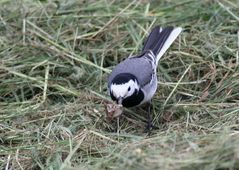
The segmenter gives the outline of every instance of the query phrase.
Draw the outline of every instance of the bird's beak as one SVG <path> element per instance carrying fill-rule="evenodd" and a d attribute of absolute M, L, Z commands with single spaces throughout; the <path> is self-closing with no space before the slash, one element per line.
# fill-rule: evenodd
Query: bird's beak
<path fill-rule="evenodd" d="M 123 98 L 121 97 L 120 96 L 117 100 L 117 104 L 122 104 L 122 102 Z"/>

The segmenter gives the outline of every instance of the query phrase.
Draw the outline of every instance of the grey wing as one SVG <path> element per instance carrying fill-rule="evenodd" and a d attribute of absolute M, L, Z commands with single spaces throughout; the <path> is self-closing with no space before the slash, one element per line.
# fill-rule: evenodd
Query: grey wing
<path fill-rule="evenodd" d="M 134 57 L 128 58 L 123 61 L 117 65 L 116 66 L 112 71 L 109 77 L 108 82 L 108 86 L 110 85 L 112 81 L 115 76 L 121 73 L 130 73 L 134 75 L 138 80 L 140 85 L 143 86 L 144 86 L 149 83 L 152 79 L 153 74 L 155 74 L 155 67 L 154 63 L 150 59 L 145 56 L 140 57 L 136 56 Z"/>

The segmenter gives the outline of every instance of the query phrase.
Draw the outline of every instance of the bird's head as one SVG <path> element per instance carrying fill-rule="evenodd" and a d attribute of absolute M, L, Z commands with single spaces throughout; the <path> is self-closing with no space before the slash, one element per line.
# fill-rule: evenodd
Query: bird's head
<path fill-rule="evenodd" d="M 140 88 L 137 80 L 135 76 L 129 73 L 122 73 L 118 75 L 112 80 L 112 81 L 109 87 L 111 98 L 117 102 L 118 104 L 122 104 L 123 100 L 128 98 L 134 95 L 138 92 Z"/>

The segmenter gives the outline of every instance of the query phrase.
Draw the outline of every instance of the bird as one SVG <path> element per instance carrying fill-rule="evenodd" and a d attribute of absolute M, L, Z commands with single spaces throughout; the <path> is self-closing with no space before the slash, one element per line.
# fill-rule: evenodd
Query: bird
<path fill-rule="evenodd" d="M 115 66 L 112 71 L 108 78 L 108 90 L 112 100 L 118 104 L 124 107 L 128 108 L 132 107 L 139 106 L 146 103 L 148 105 L 147 128 L 148 130 L 152 128 L 151 111 L 151 102 L 154 95 L 157 89 L 157 69 L 158 63 L 161 58 L 176 39 L 182 31 L 182 27 L 176 27 L 170 26 L 163 28 L 157 25 L 153 28 L 143 44 L 143 48 L 139 54 L 127 57 L 127 58 Z"/>

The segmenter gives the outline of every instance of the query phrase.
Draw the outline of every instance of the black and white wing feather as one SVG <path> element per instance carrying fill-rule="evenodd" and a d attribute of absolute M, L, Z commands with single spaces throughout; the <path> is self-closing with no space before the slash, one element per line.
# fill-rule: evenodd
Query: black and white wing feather
<path fill-rule="evenodd" d="M 149 52 L 145 52 L 147 53 L 143 53 L 140 55 L 128 58 L 123 61 L 116 66 L 111 73 L 108 79 L 108 85 L 109 87 L 111 83 L 114 78 L 118 75 L 122 73 L 129 73 L 134 75 L 137 79 L 140 86 L 142 87 L 151 81 L 152 77 L 152 76 L 155 72 L 155 66 L 152 66 L 153 62 L 149 59 L 147 57 Z"/>
<path fill-rule="evenodd" d="M 168 49 L 178 36 L 181 33 L 182 29 L 181 27 L 175 27 L 177 28 L 172 27 L 160 28 L 162 27 L 156 26 L 151 32 L 144 44 L 144 46 L 142 50 L 143 52 L 146 51 L 152 51 L 156 58 L 156 65 L 160 59 L 166 51 Z"/>

